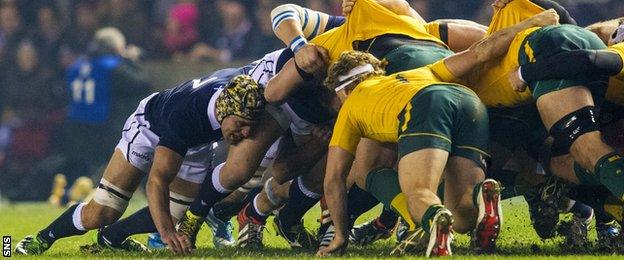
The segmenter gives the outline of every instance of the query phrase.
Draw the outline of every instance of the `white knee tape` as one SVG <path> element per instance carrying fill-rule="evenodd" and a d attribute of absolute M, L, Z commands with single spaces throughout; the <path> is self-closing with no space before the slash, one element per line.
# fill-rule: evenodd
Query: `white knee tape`
<path fill-rule="evenodd" d="M 173 218 L 180 220 L 184 214 L 184 212 L 188 209 L 192 202 L 193 202 L 194 198 L 187 197 L 183 195 L 174 192 L 170 192 L 169 194 L 170 202 L 170 213 Z"/>
<path fill-rule="evenodd" d="M 93 199 L 96 203 L 113 209 L 121 213 L 123 213 L 127 207 L 130 199 L 132 196 L 132 192 L 125 191 L 106 180 L 102 178 L 95 192 Z"/>

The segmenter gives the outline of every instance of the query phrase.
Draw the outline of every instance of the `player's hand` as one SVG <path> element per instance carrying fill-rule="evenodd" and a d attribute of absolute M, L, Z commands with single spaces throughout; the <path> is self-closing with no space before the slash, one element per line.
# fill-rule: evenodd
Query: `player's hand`
<path fill-rule="evenodd" d="M 509 3 L 514 0 L 495 0 L 492 5 L 492 7 L 496 10 L 503 8 Z"/>
<path fill-rule="evenodd" d="M 523 92 L 525 91 L 527 87 L 526 82 L 523 81 L 520 77 L 518 73 L 519 68 L 518 70 L 511 71 L 508 75 L 508 80 L 513 90 L 517 92 Z"/>
<path fill-rule="evenodd" d="M 310 73 L 314 73 L 319 70 L 323 69 L 325 66 L 325 61 L 322 53 L 320 52 L 318 47 L 314 44 L 308 43 L 296 52 L 294 55 L 296 65 L 298 66 L 306 72 Z"/>
<path fill-rule="evenodd" d="M 342 11 L 345 16 L 349 14 L 352 10 L 356 0 L 343 0 L 342 3 Z"/>
<path fill-rule="evenodd" d="M 319 257 L 327 257 L 331 256 L 342 255 L 345 253 L 347 245 L 347 241 L 343 238 L 336 236 L 328 246 L 326 247 L 319 248 L 317 255 Z"/>
<path fill-rule="evenodd" d="M 547 10 L 542 12 L 528 19 L 534 26 L 539 27 L 547 26 L 551 25 L 555 25 L 559 23 L 559 16 L 555 10 L 553 9 L 549 9 Z"/>
<path fill-rule="evenodd" d="M 187 236 L 180 232 L 172 231 L 166 232 L 161 233 L 161 237 L 162 241 L 166 244 L 169 250 L 176 254 L 190 254 L 192 251 L 192 246 L 190 240 Z"/>

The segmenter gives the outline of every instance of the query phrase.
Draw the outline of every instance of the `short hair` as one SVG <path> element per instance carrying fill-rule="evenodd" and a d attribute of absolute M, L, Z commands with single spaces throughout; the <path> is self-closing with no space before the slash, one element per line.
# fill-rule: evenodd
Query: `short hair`
<path fill-rule="evenodd" d="M 380 76 L 385 74 L 385 68 L 387 64 L 387 60 L 380 60 L 371 54 L 369 53 L 358 51 L 346 51 L 342 53 L 337 61 L 330 65 L 325 82 L 325 86 L 330 90 L 333 91 L 343 83 L 339 78 L 349 73 L 353 69 L 359 66 L 369 64 L 373 66 L 373 71 L 371 72 L 361 74 L 356 76 L 357 78 L 350 85 L 354 86 L 367 79 L 374 76 Z"/>
<path fill-rule="evenodd" d="M 98 48 L 113 52 L 118 54 L 118 50 L 124 49 L 126 45 L 126 41 L 124 35 L 117 28 L 111 27 L 105 27 L 96 31 L 94 37 L 94 41 L 97 45 Z"/>

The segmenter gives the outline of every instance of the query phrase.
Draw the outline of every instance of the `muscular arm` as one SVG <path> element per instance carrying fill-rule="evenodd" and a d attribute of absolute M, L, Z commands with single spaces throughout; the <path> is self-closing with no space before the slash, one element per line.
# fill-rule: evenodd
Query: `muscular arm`
<path fill-rule="evenodd" d="M 326 172 L 324 183 L 324 193 L 334 226 L 336 230 L 336 234 L 334 239 L 342 242 L 346 242 L 349 228 L 346 205 L 347 194 L 346 185 L 347 177 L 354 158 L 352 154 L 342 148 L 336 147 L 330 147 L 328 153 Z"/>
<path fill-rule="evenodd" d="M 603 50 L 572 50 L 574 51 L 563 52 L 535 62 L 522 65 L 520 69 L 523 80 L 527 82 L 541 80 L 578 78 L 593 75 L 616 75 L 622 71 L 623 67 L 623 62 L 621 57 L 614 52 Z"/>
<path fill-rule="evenodd" d="M 330 15 L 309 9 L 293 4 L 284 4 L 286 5 L 281 5 L 272 10 L 271 15 L 272 24 L 275 35 L 286 45 L 290 45 L 291 41 L 298 36 L 302 36 L 307 39 L 311 39 L 320 34 L 325 32 L 327 24 L 330 18 Z"/>
<path fill-rule="evenodd" d="M 474 44 L 467 50 L 452 56 L 445 59 L 444 63 L 452 75 L 458 78 L 462 77 L 470 71 L 474 67 L 506 53 L 515 35 L 524 30 L 533 27 L 537 27 L 549 25 L 557 23 L 559 17 L 554 10 L 548 10 L 510 27 L 501 30 L 496 32 L 490 36 Z"/>
<path fill-rule="evenodd" d="M 486 35 L 487 27 L 472 21 L 457 19 L 443 19 L 432 22 L 439 24 L 438 33 L 429 32 L 434 35 L 439 34 L 439 38 L 454 52 L 461 52 L 466 50 L 475 43 L 482 39 Z"/>
<path fill-rule="evenodd" d="M 296 69 L 294 60 L 290 59 L 284 66 L 281 71 L 274 76 L 266 85 L 264 94 L 265 98 L 269 103 L 278 105 L 284 103 L 287 97 L 296 90 L 297 86 L 304 82 L 303 78 L 299 74 Z"/>
<path fill-rule="evenodd" d="M 154 222 L 160 234 L 170 234 L 175 233 L 174 225 L 170 214 L 169 203 L 169 185 L 175 177 L 182 163 L 182 156 L 167 147 L 161 146 L 157 146 L 154 155 L 154 161 L 149 174 L 147 185 L 148 206 Z M 185 248 L 185 246 L 177 244 L 173 241 L 173 245 L 169 245 L 174 252 L 179 253 L 189 253 L 190 247 Z"/>

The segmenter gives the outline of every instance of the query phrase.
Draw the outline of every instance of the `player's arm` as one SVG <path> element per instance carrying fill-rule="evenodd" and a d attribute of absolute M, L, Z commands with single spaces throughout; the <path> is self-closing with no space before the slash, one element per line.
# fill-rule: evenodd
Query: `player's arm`
<path fill-rule="evenodd" d="M 615 52 L 607 50 L 571 50 L 573 51 L 564 52 L 530 63 L 521 66 L 519 70 L 520 76 L 526 82 L 542 80 L 559 79 L 567 79 L 583 77 L 593 75 L 606 75 L 611 76 L 616 75 L 622 72 L 624 66 L 623 58 Z"/>
<path fill-rule="evenodd" d="M 169 206 L 169 185 L 175 177 L 182 163 L 182 156 L 176 152 L 164 146 L 156 146 L 154 157 L 154 161 L 149 174 L 147 185 L 147 196 L 150 213 L 159 233 L 161 234 L 163 240 L 169 247 L 169 249 L 175 253 L 191 253 L 191 247 L 189 238 L 182 234 L 176 232 L 171 218 Z"/>
<path fill-rule="evenodd" d="M 314 73 L 325 69 L 329 59 L 329 54 L 324 48 L 317 46 L 312 46 L 318 54 L 320 63 L 318 70 L 311 73 L 304 70 L 296 61 L 296 57 L 286 62 L 283 67 L 266 85 L 264 95 L 267 102 L 278 105 L 284 103 L 289 96 L 305 81 L 309 81 L 314 80 Z"/>
<path fill-rule="evenodd" d="M 353 154 L 337 146 L 333 146 L 329 148 L 327 159 L 326 173 L 324 183 L 324 194 L 327 205 L 330 212 L 332 221 L 336 231 L 334 238 L 329 246 L 319 250 L 318 255 L 323 256 L 333 253 L 338 253 L 346 247 L 349 227 L 348 225 L 347 206 L 347 177 L 354 158 Z"/>
<path fill-rule="evenodd" d="M 592 24 L 586 27 L 586 29 L 593 32 L 599 36 L 599 37 L 606 45 L 610 45 L 610 40 L 618 28 L 624 21 L 624 17 L 614 19 L 600 22 Z"/>
<path fill-rule="evenodd" d="M 480 40 L 486 35 L 487 27 L 472 21 L 459 19 L 441 19 L 428 23 L 426 26 L 428 33 L 443 41 L 452 51 L 457 52 L 465 51 L 466 50 L 475 43 Z"/>
<path fill-rule="evenodd" d="M 307 42 L 307 41 L 328 30 L 344 23 L 344 17 L 331 16 L 327 14 L 309 9 L 293 4 L 286 4 L 279 6 L 272 10 L 271 15 L 272 27 L 275 34 L 281 41 L 293 51 L 296 64 L 306 72 L 313 73 L 324 66 L 320 55 L 314 45 Z"/>
<path fill-rule="evenodd" d="M 517 24 L 501 30 L 494 33 L 490 36 L 481 40 L 473 45 L 467 50 L 449 57 L 442 61 L 452 78 L 461 78 L 469 72 L 476 66 L 480 65 L 492 59 L 500 56 L 506 53 L 515 35 L 524 30 L 533 27 L 538 27 L 557 24 L 559 17 L 555 10 L 549 9 Z M 434 71 L 440 75 L 439 71 L 434 68 Z"/>

